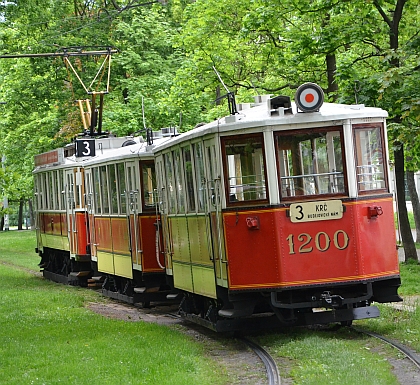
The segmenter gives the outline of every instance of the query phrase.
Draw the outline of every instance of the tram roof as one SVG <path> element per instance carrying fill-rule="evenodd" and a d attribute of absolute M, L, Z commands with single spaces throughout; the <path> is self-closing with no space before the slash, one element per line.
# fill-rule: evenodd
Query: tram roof
<path fill-rule="evenodd" d="M 318 127 L 321 125 L 335 125 L 347 120 L 359 120 L 366 123 L 387 117 L 388 113 L 384 109 L 373 107 L 366 107 L 363 105 L 351 105 L 331 103 L 324 103 L 317 112 L 298 112 L 295 103 L 292 103 L 289 114 L 285 109 L 272 110 L 268 107 L 270 99 L 266 102 L 257 104 L 249 108 L 240 110 L 238 114 L 224 117 L 195 128 L 171 139 L 170 141 L 157 146 L 153 152 L 157 152 L 176 144 L 215 133 L 232 133 L 239 132 L 243 133 L 243 130 L 251 130 L 254 128 L 276 126 L 276 129 L 281 129 L 288 130 L 308 127 L 301 127 L 308 124 Z"/>
<path fill-rule="evenodd" d="M 38 160 L 39 164 L 35 165 L 34 173 L 55 169 L 85 166 L 113 161 L 121 159 L 147 157 L 148 156 L 152 157 L 152 150 L 155 145 L 169 139 L 165 137 L 154 138 L 154 145 L 149 146 L 141 137 L 126 137 L 122 138 L 112 137 L 104 138 L 95 139 L 95 143 L 96 155 L 92 157 L 76 157 L 76 155 L 65 157 L 63 148 L 56 149 L 39 155 Z"/>
<path fill-rule="evenodd" d="M 170 139 L 168 137 L 160 136 L 153 138 L 153 144 L 149 145 L 147 142 L 137 138 L 133 138 L 135 143 L 129 145 L 117 147 L 100 153 L 93 157 L 88 158 L 83 162 L 83 166 L 87 167 L 99 164 L 111 162 L 121 161 L 125 159 L 136 158 L 134 159 L 141 158 L 153 157 L 153 151 L 154 147 Z"/>

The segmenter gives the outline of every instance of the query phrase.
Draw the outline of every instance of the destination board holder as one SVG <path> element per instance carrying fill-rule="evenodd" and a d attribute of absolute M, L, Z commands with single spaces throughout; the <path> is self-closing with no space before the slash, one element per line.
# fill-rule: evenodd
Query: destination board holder
<path fill-rule="evenodd" d="M 320 201 L 306 202 L 294 203 L 290 205 L 289 217 L 293 223 L 311 222 L 315 221 L 330 220 L 341 219 L 343 216 L 343 206 L 341 200 L 331 200 L 327 201 Z"/>

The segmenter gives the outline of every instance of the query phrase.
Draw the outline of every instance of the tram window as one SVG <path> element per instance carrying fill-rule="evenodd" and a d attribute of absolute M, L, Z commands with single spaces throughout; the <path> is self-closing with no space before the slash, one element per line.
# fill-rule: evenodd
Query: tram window
<path fill-rule="evenodd" d="M 53 188 L 51 180 L 51 172 L 49 172 L 45 174 L 46 178 L 46 183 L 47 187 L 46 191 L 47 197 L 46 202 L 47 200 L 47 204 L 46 208 L 49 210 L 52 210 L 53 208 L 52 202 L 53 202 L 52 196 L 53 192 L 52 188 Z"/>
<path fill-rule="evenodd" d="M 127 211 L 126 198 L 126 185 L 125 180 L 124 165 L 123 163 L 119 163 L 116 165 L 117 169 L 118 189 L 117 188 L 119 198 L 120 206 L 121 213 L 126 213 Z"/>
<path fill-rule="evenodd" d="M 156 192 L 156 178 L 154 162 L 152 161 L 145 161 L 141 163 L 142 175 L 142 189 L 144 198 L 143 201 L 143 209 L 146 210 L 155 209 L 155 205 L 157 201 Z"/>
<path fill-rule="evenodd" d="M 202 143 L 196 143 L 193 148 L 194 152 L 194 161 L 195 169 L 197 198 L 198 206 L 197 208 L 199 212 L 204 212 L 205 207 L 204 196 L 205 187 L 204 166 L 204 156 L 202 147 Z"/>
<path fill-rule="evenodd" d="M 101 214 L 102 212 L 101 197 L 101 189 L 100 178 L 99 167 L 94 167 L 92 175 L 93 175 L 94 195 L 94 212 L 97 214 Z"/>
<path fill-rule="evenodd" d="M 42 173 L 42 205 L 43 209 L 48 209 L 48 184 L 47 173 Z"/>
<path fill-rule="evenodd" d="M 76 168 L 73 171 L 74 175 L 73 184 L 74 192 L 73 190 L 74 196 L 75 206 L 76 208 L 80 208 L 81 206 L 81 177 L 80 170 Z"/>
<path fill-rule="evenodd" d="M 65 208 L 65 195 L 63 192 L 64 189 L 63 182 L 64 181 L 63 170 L 59 170 L 58 175 L 58 192 L 59 208 L 62 210 L 66 209 Z"/>
<path fill-rule="evenodd" d="M 175 177 L 177 193 L 177 212 L 180 213 L 184 213 L 185 211 L 185 194 L 183 184 L 183 177 L 181 172 L 182 162 L 180 151 L 181 150 L 177 149 L 173 152 L 174 159 Z"/>
<path fill-rule="evenodd" d="M 182 149 L 183 153 L 184 163 L 185 176 L 187 201 L 187 212 L 195 212 L 195 192 L 193 176 L 193 168 L 191 154 L 191 150 L 189 146 Z"/>
<path fill-rule="evenodd" d="M 54 171 L 53 173 L 54 185 L 54 208 L 55 210 L 59 210 L 59 202 L 60 194 L 59 196 L 60 191 L 59 184 L 59 176 L 58 171 Z"/>
<path fill-rule="evenodd" d="M 108 182 L 107 177 L 106 166 L 100 166 L 99 170 L 100 174 L 100 184 L 102 200 L 102 213 L 105 214 L 109 214 L 110 210 L 109 209 L 109 205 L 108 186 Z"/>
<path fill-rule="evenodd" d="M 168 209 L 168 213 L 172 214 L 176 212 L 176 190 L 175 185 L 173 168 L 172 159 L 172 153 L 168 153 L 164 155 L 165 168 L 166 174 L 166 179 L 168 199 L 169 206 Z"/>
<path fill-rule="evenodd" d="M 108 166 L 107 165 L 109 178 L 108 177 L 109 183 L 109 189 L 111 201 L 111 205 L 110 206 L 112 215 L 113 214 L 118 214 L 118 203 L 117 184 L 117 180 L 116 176 L 115 165 L 113 164 Z"/>
<path fill-rule="evenodd" d="M 36 207 L 38 210 L 42 208 L 41 206 L 40 197 L 41 199 L 40 178 L 40 174 L 36 174 L 34 178 L 34 192 L 35 200 Z"/>
<path fill-rule="evenodd" d="M 79 181 L 78 188 L 81 205 L 80 207 L 81 207 L 85 206 L 86 202 L 85 179 L 85 172 L 84 168 L 80 168 L 79 171 Z"/>
<path fill-rule="evenodd" d="M 282 199 L 292 198 L 298 196 L 306 196 L 330 194 L 343 194 L 346 190 L 343 167 L 342 135 L 341 130 L 318 129 L 314 130 L 280 132 L 276 134 L 276 148 L 281 195 Z"/>
<path fill-rule="evenodd" d="M 225 174 L 227 177 L 228 195 L 227 199 L 229 203 L 248 201 L 263 201 L 267 200 L 267 194 L 263 141 L 262 135 L 253 135 L 251 136 L 236 137 L 231 139 L 227 138 L 223 139 L 224 162 Z"/>
<path fill-rule="evenodd" d="M 384 170 L 384 152 L 382 136 L 380 127 L 376 126 L 377 127 L 361 127 L 354 130 L 356 154 L 356 170 L 358 189 L 361 192 L 375 190 L 382 190 L 387 188 L 386 180 Z"/>
<path fill-rule="evenodd" d="M 216 203 L 216 195 L 218 195 L 219 194 L 215 191 L 216 187 L 215 181 L 216 177 L 215 172 L 215 162 L 214 145 L 212 146 L 206 147 L 207 153 L 208 164 L 209 176 L 209 182 L 208 180 L 210 198 L 213 205 Z"/>
<path fill-rule="evenodd" d="M 56 210 L 59 210 L 60 208 L 60 186 L 59 175 L 58 171 L 54 171 L 54 206 Z"/>
<path fill-rule="evenodd" d="M 48 182 L 48 186 L 49 192 L 48 190 L 49 200 L 49 206 L 48 208 L 52 210 L 55 209 L 54 200 L 54 187 L 55 183 L 54 178 L 54 172 L 50 172 L 47 174 Z"/>
<path fill-rule="evenodd" d="M 72 210 L 75 208 L 74 193 L 74 174 L 69 172 L 69 173 L 65 174 L 67 175 L 66 181 L 67 189 L 67 195 L 68 207 L 71 211 Z"/>

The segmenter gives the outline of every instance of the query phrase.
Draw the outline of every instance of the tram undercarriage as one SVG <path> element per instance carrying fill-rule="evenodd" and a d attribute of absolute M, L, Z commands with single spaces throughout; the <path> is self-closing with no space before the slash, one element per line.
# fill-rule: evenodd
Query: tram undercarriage
<path fill-rule="evenodd" d="M 39 266 L 44 277 L 49 280 L 59 283 L 67 284 L 75 286 L 79 286 L 86 287 L 89 279 L 93 273 L 90 261 L 77 261 L 70 257 L 70 253 L 67 251 L 48 248 L 44 248 L 43 251 L 39 252 L 41 259 Z"/>
<path fill-rule="evenodd" d="M 400 278 L 392 278 L 373 282 L 357 283 L 351 285 L 314 287 L 310 288 L 267 292 L 252 292 L 228 293 L 226 289 L 218 288 L 218 299 L 207 298 L 191 293 L 185 293 L 180 305 L 179 312 L 182 317 L 216 331 L 222 332 L 257 329 L 262 327 L 269 328 L 278 328 L 292 326 L 301 326 L 319 324 L 340 323 L 344 326 L 350 326 L 353 320 L 379 317 L 380 311 L 372 302 L 397 302 L 402 300 L 397 293 L 400 282 Z"/>
<path fill-rule="evenodd" d="M 136 270 L 133 270 L 134 275 L 133 279 L 130 279 L 113 275 L 98 273 L 101 277 L 102 287 L 101 285 L 102 294 L 110 298 L 130 304 L 140 304 L 144 307 L 149 307 L 151 302 L 168 302 L 179 301 L 177 294 L 172 291 L 170 285 L 167 284 L 165 275 L 152 273 L 146 274 Z"/>

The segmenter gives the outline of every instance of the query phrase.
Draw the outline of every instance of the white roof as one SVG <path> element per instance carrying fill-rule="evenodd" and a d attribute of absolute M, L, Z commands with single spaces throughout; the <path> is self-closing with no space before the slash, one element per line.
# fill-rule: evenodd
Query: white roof
<path fill-rule="evenodd" d="M 104 151 L 103 152 L 96 150 L 96 156 L 88 158 L 83 162 L 83 166 L 87 167 L 102 163 L 113 162 L 133 158 L 153 158 L 153 150 L 157 145 L 167 141 L 171 138 L 167 137 L 161 137 L 159 138 L 154 138 L 152 146 L 147 144 L 148 143 L 142 141 L 135 144 L 133 144 Z"/>
<path fill-rule="evenodd" d="M 254 128 L 276 126 L 275 129 L 289 129 L 302 128 L 301 126 L 309 123 L 319 127 L 321 122 L 321 124 L 327 126 L 332 122 L 348 120 L 363 120 L 368 121 L 373 120 L 382 120 L 388 116 L 387 112 L 383 109 L 371 107 L 366 107 L 363 105 L 351 105 L 328 103 L 324 103 L 318 112 L 298 112 L 295 103 L 292 103 L 292 113 L 284 113 L 285 109 L 271 110 L 269 108 L 270 98 L 268 101 L 238 112 L 238 114 L 221 118 L 184 133 L 174 138 L 169 142 L 156 146 L 154 153 L 163 150 L 169 146 L 209 134 L 220 133 L 228 133 L 233 134 L 237 131 L 241 131 Z"/>

